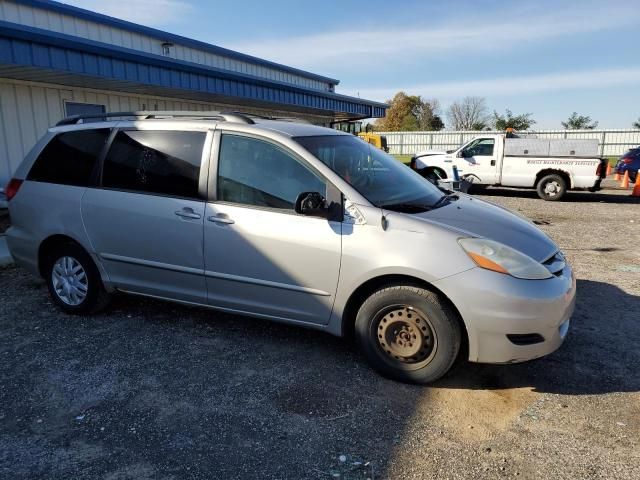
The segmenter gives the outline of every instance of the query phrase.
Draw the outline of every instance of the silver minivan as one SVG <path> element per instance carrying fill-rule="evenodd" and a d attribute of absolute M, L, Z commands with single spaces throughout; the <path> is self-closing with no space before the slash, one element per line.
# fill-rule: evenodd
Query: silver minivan
<path fill-rule="evenodd" d="M 53 301 L 65 312 L 85 315 L 103 309 L 114 292 L 137 294 L 310 327 L 336 335 L 353 335 L 370 364 L 385 376 L 408 382 L 429 383 L 443 376 L 460 356 L 473 362 L 512 363 L 540 357 L 556 350 L 566 337 L 575 302 L 576 280 L 559 247 L 530 221 L 499 206 L 459 193 L 442 191 L 400 162 L 356 137 L 335 130 L 297 122 L 211 112 L 138 112 L 107 115 L 102 118 L 73 117 L 50 129 L 23 161 L 6 189 L 12 225 L 6 239 L 16 263 L 45 278 Z"/>

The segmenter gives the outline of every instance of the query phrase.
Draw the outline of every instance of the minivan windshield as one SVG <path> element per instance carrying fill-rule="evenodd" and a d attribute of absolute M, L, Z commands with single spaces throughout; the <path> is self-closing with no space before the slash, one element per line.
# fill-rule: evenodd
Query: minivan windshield
<path fill-rule="evenodd" d="M 444 195 L 437 187 L 390 155 L 354 136 L 340 135 L 327 135 L 325 136 L 309 136 L 293 138 L 295 141 L 324 163 L 358 191 L 364 197 L 374 205 L 381 208 L 409 211 L 413 209 L 426 210 L 444 204 L 440 200 Z"/>

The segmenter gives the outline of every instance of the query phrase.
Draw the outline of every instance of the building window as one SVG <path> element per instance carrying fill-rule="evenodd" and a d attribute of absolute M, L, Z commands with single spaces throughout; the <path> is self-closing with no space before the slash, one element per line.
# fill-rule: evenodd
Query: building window
<path fill-rule="evenodd" d="M 162 54 L 165 56 L 171 56 L 171 52 L 172 50 L 173 44 L 169 42 L 163 42 L 162 45 Z"/>
<path fill-rule="evenodd" d="M 105 113 L 106 111 L 105 105 L 99 104 L 95 104 L 72 102 L 65 102 L 65 116 L 84 115 L 97 115 Z M 103 121 L 105 120 L 104 117 L 97 116 L 96 118 L 85 119 L 83 123 Z"/>

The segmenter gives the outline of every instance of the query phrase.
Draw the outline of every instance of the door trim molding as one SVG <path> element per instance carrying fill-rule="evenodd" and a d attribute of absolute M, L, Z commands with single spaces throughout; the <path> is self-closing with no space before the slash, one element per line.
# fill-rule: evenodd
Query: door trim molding
<path fill-rule="evenodd" d="M 290 284 L 257 279 L 249 277 L 228 274 L 210 271 L 205 271 L 204 274 L 206 277 L 227 280 L 235 282 L 251 284 L 275 288 L 288 290 L 320 296 L 331 296 L 331 294 L 321 290 L 305 287 Z"/>
<path fill-rule="evenodd" d="M 124 263 L 172 271 L 183 273 L 198 275 L 203 275 L 205 270 L 189 267 L 187 267 L 153 261 L 106 253 L 99 254 L 101 259 Z"/>

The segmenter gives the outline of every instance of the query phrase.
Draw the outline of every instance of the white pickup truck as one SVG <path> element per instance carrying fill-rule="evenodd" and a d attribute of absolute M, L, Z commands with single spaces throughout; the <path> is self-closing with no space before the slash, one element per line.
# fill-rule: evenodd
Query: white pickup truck
<path fill-rule="evenodd" d="M 427 178 L 454 178 L 454 165 L 460 178 L 474 184 L 513 187 L 536 188 L 538 195 L 545 200 L 560 200 L 569 189 L 587 189 L 594 191 L 600 190 L 600 184 L 606 173 L 606 160 L 598 156 L 598 141 L 589 139 L 581 140 L 549 139 L 541 139 L 531 135 L 518 136 L 511 134 L 482 134 L 457 149 L 448 151 L 424 151 L 416 153 L 411 162 L 411 167 Z"/>

